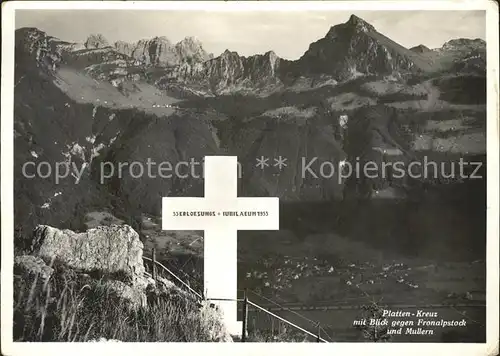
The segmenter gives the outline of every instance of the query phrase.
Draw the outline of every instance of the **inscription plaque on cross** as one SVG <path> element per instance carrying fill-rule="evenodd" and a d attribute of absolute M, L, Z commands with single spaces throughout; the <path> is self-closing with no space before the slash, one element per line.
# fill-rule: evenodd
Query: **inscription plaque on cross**
<path fill-rule="evenodd" d="M 279 197 L 237 197 L 238 176 L 237 157 L 233 156 L 206 156 L 204 166 L 204 197 L 164 197 L 162 201 L 162 230 L 204 230 L 204 286 L 205 298 L 218 305 L 223 314 L 224 321 L 232 335 L 241 335 L 241 321 L 237 321 L 237 230 L 279 230 Z"/>

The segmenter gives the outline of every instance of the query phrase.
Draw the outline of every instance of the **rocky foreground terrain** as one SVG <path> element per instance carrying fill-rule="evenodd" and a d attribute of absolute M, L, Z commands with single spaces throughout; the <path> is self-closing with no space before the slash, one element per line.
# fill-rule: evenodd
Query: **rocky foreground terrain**
<path fill-rule="evenodd" d="M 343 24 L 334 25 L 295 61 L 284 60 L 272 52 L 245 57 L 229 49 L 218 55 L 210 55 L 194 37 L 173 44 L 164 34 L 132 44 L 124 40 L 111 44 L 101 34 L 91 34 L 84 43 L 70 43 L 31 27 L 16 30 L 16 50 L 14 133 L 16 247 L 19 257 L 32 250 L 32 230 L 43 224 L 80 233 L 99 226 L 128 225 L 137 232 L 147 255 L 155 246 L 162 262 L 167 263 L 200 291 L 203 251 L 202 232 L 161 231 L 161 198 L 165 196 L 203 196 L 203 179 L 191 177 L 169 179 L 136 175 L 129 170 L 111 172 L 104 164 L 167 162 L 173 165 L 193 159 L 199 163 L 206 154 L 236 155 L 242 167 L 239 196 L 279 196 L 281 203 L 280 232 L 239 233 L 239 284 L 257 289 L 266 295 L 311 305 L 328 299 L 338 302 L 369 293 L 416 304 L 423 300 L 439 302 L 448 298 L 481 301 L 484 289 L 486 179 L 470 180 L 431 174 L 430 178 L 370 179 L 351 177 L 347 181 L 301 174 L 302 160 L 317 160 L 312 169 L 317 172 L 321 163 L 400 161 L 407 163 L 429 159 L 445 165 L 462 160 L 483 163 L 479 174 L 485 176 L 486 134 L 486 43 L 479 39 L 452 39 L 436 50 L 422 45 L 408 49 L 395 42 L 355 15 Z M 64 178 L 25 177 L 22 171 L 25 162 L 71 165 Z M 256 158 L 263 156 L 271 159 L 286 157 L 287 167 L 255 168 Z M 441 273 L 416 269 L 439 265 Z M 31 254 L 18 261 L 41 262 Z M 266 240 L 266 245 L 255 244 L 255 239 Z"/>
<path fill-rule="evenodd" d="M 87 341 L 107 339 L 122 341 L 214 341 L 227 342 L 232 340 L 223 323 L 220 313 L 207 302 L 198 300 L 191 294 L 184 292 L 167 279 L 159 278 L 155 281 L 145 270 L 143 259 L 143 245 L 137 233 L 128 225 L 93 228 L 82 234 L 41 225 L 33 233 L 32 247 L 23 254 L 15 257 L 14 266 L 15 295 L 14 324 L 14 337 L 16 341 Z"/>

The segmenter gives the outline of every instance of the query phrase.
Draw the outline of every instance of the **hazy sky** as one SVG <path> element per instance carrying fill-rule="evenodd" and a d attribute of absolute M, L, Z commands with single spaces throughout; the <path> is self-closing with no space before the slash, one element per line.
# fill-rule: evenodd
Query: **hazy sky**
<path fill-rule="evenodd" d="M 202 42 L 205 49 L 217 56 L 227 48 L 242 55 L 251 55 L 273 50 L 281 57 L 289 59 L 297 59 L 306 51 L 310 43 L 324 37 L 331 26 L 347 21 L 352 12 L 343 11 L 277 12 L 218 12 L 161 10 L 157 11 L 141 10 L 16 10 L 16 28 L 25 27 L 36 27 L 55 37 L 72 42 L 84 42 L 89 33 L 101 33 L 111 42 L 122 40 L 130 42 L 157 36 L 165 36 L 173 42 L 177 42 L 187 36 L 195 36 Z M 381 33 L 406 47 L 423 44 L 431 48 L 439 47 L 445 42 L 454 38 L 485 38 L 485 11 L 358 11 L 354 14 L 370 23 Z"/>

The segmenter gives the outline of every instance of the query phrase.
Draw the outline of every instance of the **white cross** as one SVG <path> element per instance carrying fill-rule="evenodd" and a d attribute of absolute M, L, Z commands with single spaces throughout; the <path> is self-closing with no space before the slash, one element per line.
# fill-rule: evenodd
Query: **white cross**
<path fill-rule="evenodd" d="M 205 298 L 210 299 L 228 299 L 232 301 L 212 301 L 218 305 L 223 314 L 224 320 L 231 334 L 236 335 L 241 335 L 241 321 L 237 322 L 237 230 L 279 230 L 279 198 L 269 197 L 253 197 L 237 198 L 237 191 L 238 178 L 237 173 L 237 157 L 231 156 L 206 156 L 204 166 L 204 186 L 205 198 L 189 197 L 164 197 L 162 203 L 162 230 L 204 230 L 204 282 Z M 223 212 L 256 212 L 258 216 L 224 216 Z M 182 212 L 214 212 L 216 216 L 183 216 Z"/>

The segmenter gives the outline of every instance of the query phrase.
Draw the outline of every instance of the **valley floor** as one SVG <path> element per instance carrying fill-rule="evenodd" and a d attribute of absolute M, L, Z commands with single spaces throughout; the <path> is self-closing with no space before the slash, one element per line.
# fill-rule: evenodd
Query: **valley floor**
<path fill-rule="evenodd" d="M 247 289 L 251 300 L 269 307 L 274 312 L 313 332 L 314 326 L 296 313 L 321 324 L 335 341 L 361 340 L 363 335 L 351 325 L 359 317 L 362 307 L 374 303 L 385 308 L 397 308 L 410 311 L 419 309 L 438 312 L 440 319 L 467 320 L 467 328 L 437 330 L 434 335 L 394 335 L 394 341 L 435 342 L 447 337 L 448 333 L 458 332 L 461 338 L 474 341 L 484 338 L 485 312 L 485 259 L 473 254 L 468 257 L 460 253 L 460 245 L 452 246 L 445 240 L 432 242 L 437 249 L 446 248 L 451 249 L 446 253 L 423 249 L 420 254 L 412 255 L 399 246 L 381 247 L 380 242 L 370 241 L 369 235 L 362 239 L 342 236 L 336 233 L 321 230 L 321 226 L 312 224 L 307 231 L 285 226 L 278 231 L 241 231 L 238 236 L 238 286 L 240 290 Z M 153 216 L 143 216 L 143 231 L 146 255 L 154 247 L 160 254 L 159 260 L 174 268 L 197 290 L 202 290 L 203 260 L 203 244 L 202 231 L 162 231 L 160 221 Z M 278 333 L 278 324 L 273 324 L 266 315 L 250 310 L 249 317 L 256 329 L 272 329 Z M 423 241 L 413 248 L 419 250 L 427 243 Z M 295 312 L 287 311 L 291 307 Z"/>

